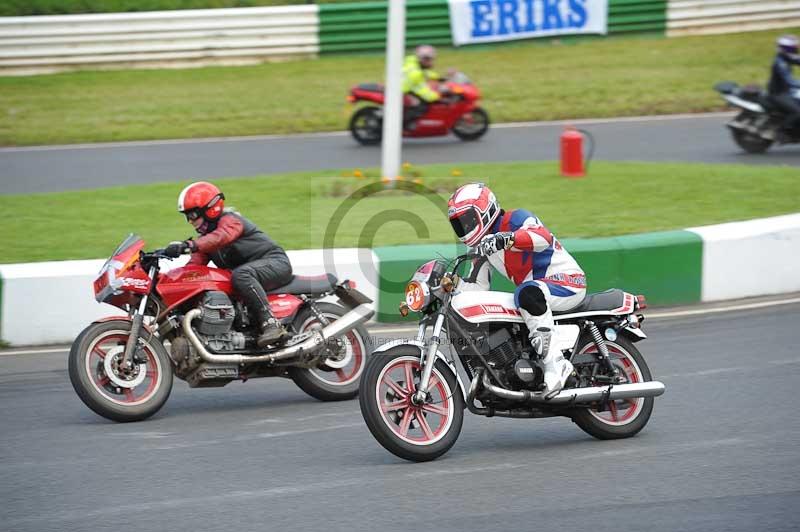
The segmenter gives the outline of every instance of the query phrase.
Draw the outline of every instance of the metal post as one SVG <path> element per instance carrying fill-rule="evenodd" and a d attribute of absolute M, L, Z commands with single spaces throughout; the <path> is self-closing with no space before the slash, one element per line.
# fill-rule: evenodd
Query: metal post
<path fill-rule="evenodd" d="M 388 21 L 386 55 L 386 65 L 385 96 L 382 139 L 382 177 L 393 180 L 400 174 L 401 156 L 403 99 L 402 90 L 402 75 L 403 57 L 405 45 L 405 0 L 390 0 L 388 4 L 389 14 Z"/>

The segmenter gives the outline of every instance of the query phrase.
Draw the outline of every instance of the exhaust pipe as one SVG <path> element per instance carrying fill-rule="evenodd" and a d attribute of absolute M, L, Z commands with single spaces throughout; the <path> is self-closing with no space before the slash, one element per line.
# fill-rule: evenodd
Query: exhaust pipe
<path fill-rule="evenodd" d="M 297 344 L 286 347 L 268 354 L 251 356 L 237 354 L 225 355 L 213 354 L 208 351 L 198 337 L 191 325 L 192 321 L 200 315 L 201 311 L 197 309 L 193 309 L 186 313 L 182 321 L 182 327 L 185 335 L 203 360 L 210 363 L 237 364 L 259 362 L 273 363 L 277 361 L 297 356 L 303 353 L 313 353 L 323 348 L 327 340 L 338 337 L 355 327 L 369 320 L 375 311 L 363 303 L 334 322 L 319 330 L 313 331 L 310 337 Z"/>
<path fill-rule="evenodd" d="M 482 386 L 497 396 L 507 399 L 517 401 L 563 405 L 589 403 L 600 401 L 633 398 L 654 397 L 662 395 L 665 390 L 665 385 L 658 381 L 651 381 L 645 382 L 563 390 L 554 396 L 548 399 L 540 392 L 534 392 L 525 390 L 515 391 L 492 385 L 487 375 L 483 374 Z"/>

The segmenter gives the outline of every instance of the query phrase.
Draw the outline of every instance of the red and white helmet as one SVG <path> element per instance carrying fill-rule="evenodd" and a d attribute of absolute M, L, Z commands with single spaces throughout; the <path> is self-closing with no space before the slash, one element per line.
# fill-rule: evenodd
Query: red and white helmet
<path fill-rule="evenodd" d="M 451 224 L 456 234 L 463 243 L 471 247 L 476 245 L 489 231 L 500 214 L 500 207 L 493 192 L 484 183 L 471 183 L 458 188 L 448 201 L 448 216 Z"/>
<path fill-rule="evenodd" d="M 178 211 L 184 214 L 188 220 L 192 220 L 202 217 L 207 221 L 211 221 L 217 219 L 222 214 L 224 207 L 224 195 L 219 188 L 212 184 L 207 182 L 195 182 L 184 188 L 180 194 L 178 200 Z"/>

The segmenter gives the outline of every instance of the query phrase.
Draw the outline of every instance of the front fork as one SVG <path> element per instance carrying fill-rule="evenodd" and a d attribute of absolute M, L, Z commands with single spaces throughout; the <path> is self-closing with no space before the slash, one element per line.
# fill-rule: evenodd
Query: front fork
<path fill-rule="evenodd" d="M 412 402 L 419 405 L 424 403 L 427 397 L 430 378 L 436 359 L 437 354 L 441 341 L 441 333 L 445 319 L 444 313 L 440 313 L 435 321 L 432 337 L 423 361 L 423 370 L 418 388 L 411 398 Z M 424 339 L 425 327 L 421 324 L 418 335 L 418 340 Z"/>
<path fill-rule="evenodd" d="M 143 323 L 145 310 L 150 296 L 144 295 L 137 310 L 133 315 L 130 334 L 127 340 L 121 361 L 122 367 L 131 367 L 132 361 L 140 335 Z M 153 280 L 156 271 L 155 267 L 151 267 L 149 271 L 149 277 Z"/>

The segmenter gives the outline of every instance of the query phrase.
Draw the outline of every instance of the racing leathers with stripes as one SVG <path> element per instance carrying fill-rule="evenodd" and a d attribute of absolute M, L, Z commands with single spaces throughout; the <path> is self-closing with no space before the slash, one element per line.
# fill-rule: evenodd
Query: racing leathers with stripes
<path fill-rule="evenodd" d="M 572 366 L 557 349 L 549 349 L 551 333 L 554 327 L 553 310 L 561 312 L 567 311 L 579 305 L 586 295 L 586 277 L 579 265 L 558 240 L 534 214 L 522 209 L 502 212 L 483 239 L 493 238 L 497 233 L 511 233 L 513 243 L 509 249 L 502 249 L 487 256 L 485 260 L 476 260 L 472 266 L 480 268 L 473 283 L 462 283 L 461 290 L 490 290 L 491 266 L 515 284 L 514 300 L 529 330 L 534 348 L 541 357 L 538 362 L 544 373 L 545 393 L 554 393 L 561 389 L 572 370 Z"/>

